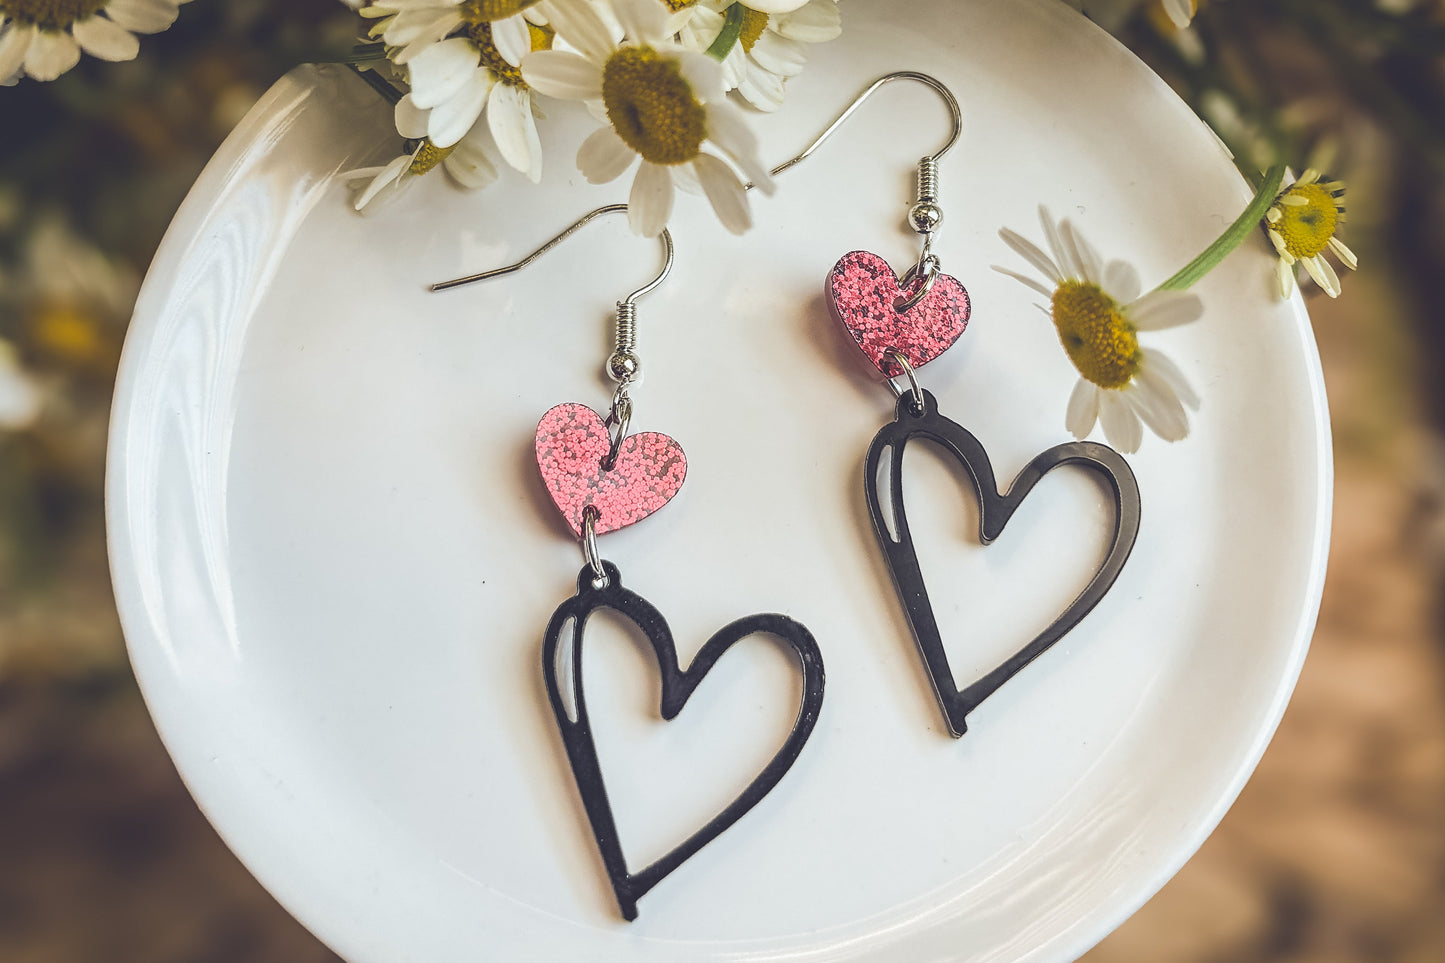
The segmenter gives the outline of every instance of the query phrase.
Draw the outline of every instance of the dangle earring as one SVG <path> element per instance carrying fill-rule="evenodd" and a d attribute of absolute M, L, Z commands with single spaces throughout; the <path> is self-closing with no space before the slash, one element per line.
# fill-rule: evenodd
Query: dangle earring
<path fill-rule="evenodd" d="M 600 556 L 597 537 L 638 522 L 662 507 L 678 492 L 686 474 L 686 458 L 676 440 L 658 432 L 629 433 L 635 409 L 630 393 L 640 378 L 641 364 L 636 352 L 636 301 L 663 283 L 673 265 L 672 235 L 662 231 L 666 262 L 658 276 L 617 303 L 615 348 L 605 367 L 616 386 L 606 418 L 582 403 L 561 404 L 544 413 L 536 432 L 535 451 L 543 482 L 581 548 L 584 559 L 575 594 L 556 609 L 545 630 L 541 664 L 547 693 L 587 817 L 622 915 L 628 921 L 637 918 L 637 901 L 680 865 L 729 828 L 766 796 L 794 763 L 817 722 L 824 691 L 824 667 L 816 641 L 804 625 L 780 614 L 754 614 L 727 624 L 708 640 L 685 670 L 680 667 L 670 627 L 658 609 L 624 584 L 617 564 Z M 779 751 L 731 803 L 674 849 L 637 873 L 628 869 L 600 767 L 584 696 L 582 648 L 588 618 L 600 609 L 610 609 L 635 625 L 651 645 L 661 676 L 661 715 L 665 721 L 676 717 L 720 657 L 739 640 L 758 634 L 772 635 L 794 653 L 801 668 L 802 694 L 794 726 Z M 593 210 L 514 265 L 431 286 L 434 291 L 511 274 L 530 264 L 600 215 L 626 212 L 628 206 L 619 204 Z"/>
<path fill-rule="evenodd" d="M 939 160 L 956 143 L 961 131 L 961 110 L 949 87 L 930 75 L 902 70 L 875 80 L 792 164 L 808 155 L 882 85 L 895 80 L 914 80 L 933 88 L 944 100 L 952 119 L 952 135 L 937 152 L 919 160 L 916 198 L 908 213 L 908 224 L 923 239 L 920 258 L 899 278 L 883 258 L 863 250 L 845 254 L 828 273 L 825 292 L 835 318 L 889 385 L 896 400 L 894 421 L 880 429 L 870 446 L 865 461 L 866 498 L 873 525 L 945 720 L 954 738 L 965 734 L 967 715 L 1081 621 L 1100 601 L 1118 577 L 1134 544 L 1140 521 L 1140 499 L 1136 480 L 1125 459 L 1106 445 L 1084 441 L 1057 445 L 1032 458 L 1005 492 L 999 492 L 987 452 L 971 432 L 943 415 L 934 395 L 920 386 L 916 371 L 950 347 L 964 331 L 972 311 L 968 295 L 958 280 L 944 273 L 933 243 L 944 219 L 939 200 Z M 960 690 L 956 684 L 924 582 L 903 502 L 903 458 L 906 445 L 916 437 L 934 442 L 965 469 L 979 500 L 979 539 L 985 546 L 998 538 L 1016 509 L 1043 476 L 1059 466 L 1075 465 L 1098 473 L 1110 487 L 1114 502 L 1114 527 L 1107 555 L 1087 586 L 1052 623 L 999 666 Z"/>

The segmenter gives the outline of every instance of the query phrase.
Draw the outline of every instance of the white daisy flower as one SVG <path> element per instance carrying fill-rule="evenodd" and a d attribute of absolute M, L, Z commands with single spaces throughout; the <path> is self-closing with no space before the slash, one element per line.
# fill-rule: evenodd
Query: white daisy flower
<path fill-rule="evenodd" d="M 440 148 L 426 138 L 427 112 L 417 108 L 408 94 L 396 105 L 396 124 L 403 137 L 419 139 L 418 145 L 410 152 L 402 155 L 383 166 L 356 169 L 342 174 L 343 182 L 367 181 L 354 201 L 355 210 L 361 211 L 379 202 L 392 199 L 417 178 L 439 167 L 459 186 L 471 190 L 483 188 L 498 179 L 497 169 L 484 151 L 489 132 L 480 121 L 454 145 Z"/>
<path fill-rule="evenodd" d="M 1338 226 L 1346 220 L 1344 201 L 1345 185 L 1339 181 L 1321 182 L 1319 172 L 1309 168 L 1287 188 L 1280 191 L 1265 217 L 1267 233 L 1278 254 L 1277 275 L 1281 297 L 1289 297 L 1296 288 L 1295 264 L 1302 264 L 1313 280 L 1332 298 L 1340 296 L 1341 288 L 1338 276 L 1323 254 L 1326 249 L 1332 250 L 1347 268 L 1356 269 L 1358 261 L 1355 255 L 1336 235 Z"/>
<path fill-rule="evenodd" d="M 542 152 L 534 117 L 531 91 L 517 68 L 523 56 L 534 49 L 550 49 L 555 32 L 546 24 L 551 5 L 545 0 L 383 0 L 364 9 L 365 16 L 383 17 L 371 30 L 393 48 L 392 61 L 406 66 L 414 104 L 429 112 L 427 137 L 439 148 L 450 147 L 475 126 L 483 112 L 503 159 L 535 182 L 541 178 Z"/>
<path fill-rule="evenodd" d="M 1136 452 L 1142 440 L 1141 422 L 1166 441 L 1182 440 L 1190 431 L 1186 407 L 1197 410 L 1200 401 L 1178 367 L 1161 352 L 1140 346 L 1137 332 L 1161 330 L 1193 322 L 1203 315 L 1202 300 L 1189 292 L 1156 290 L 1142 296 L 1138 272 L 1121 259 L 1105 262 L 1066 219 L 1057 225 L 1041 205 L 1040 218 L 1052 255 L 1010 229 L 1001 229 L 1000 237 L 1045 276 L 1047 284 L 999 266 L 994 269 L 1018 280 L 1051 301 L 1045 312 L 1053 321 L 1067 355 L 1081 376 L 1070 397 L 1065 425 L 1076 438 L 1084 439 L 1100 421 L 1109 442 L 1122 452 Z"/>
<path fill-rule="evenodd" d="M 190 0 L 0 0 L 0 82 L 26 75 L 40 81 L 54 80 L 76 65 L 82 51 L 105 61 L 133 60 L 140 46 L 135 34 L 164 32 L 177 18 L 179 5 Z"/>
<path fill-rule="evenodd" d="M 370 34 L 383 40 L 388 47 L 397 48 L 390 58 L 395 62 L 404 65 L 418 53 L 445 39 L 464 27 L 480 24 L 494 24 L 506 37 L 517 38 L 526 28 L 522 12 L 538 5 L 541 0 L 378 0 L 360 10 L 361 16 L 379 20 L 371 29 Z"/>
<path fill-rule="evenodd" d="M 535 89 L 545 95 L 600 104 L 609 123 L 586 139 L 578 152 L 578 167 L 591 183 L 611 182 L 628 170 L 637 156 L 642 158 L 629 198 L 629 220 L 634 232 L 650 236 L 660 233 L 672 213 L 676 179 L 697 181 L 725 228 L 739 234 L 752 226 L 746 184 L 721 156 L 703 150 L 709 142 L 729 158 L 764 192 L 772 193 L 772 179 L 757 157 L 757 141 L 737 108 L 726 102 L 721 65 L 707 56 L 678 46 L 666 31 L 676 22 L 667 5 L 657 0 L 615 0 L 613 8 L 629 42 L 619 46 L 600 17 L 582 0 L 568 0 L 571 23 L 554 23 L 560 35 L 580 52 L 555 50 L 531 53 L 522 64 L 523 77 Z M 564 0 L 550 0 L 560 10 Z"/>
<path fill-rule="evenodd" d="M 801 72 L 807 61 L 807 45 L 833 40 L 841 34 L 841 21 L 837 0 L 807 0 L 786 11 L 767 12 L 759 7 L 768 6 L 767 0 L 753 0 L 746 4 L 736 4 L 742 11 L 741 31 L 736 42 L 723 60 L 725 87 L 738 92 L 753 107 L 770 113 L 782 105 L 785 81 Z M 722 32 L 727 9 L 734 6 L 733 0 L 700 0 L 692 9 L 694 14 L 679 34 L 680 41 L 689 48 L 705 52 Z"/>
<path fill-rule="evenodd" d="M 7 341 L 0 339 L 0 430 L 19 430 L 28 427 L 39 415 L 42 399 L 41 392 L 36 382 L 22 367 L 16 349 Z"/>

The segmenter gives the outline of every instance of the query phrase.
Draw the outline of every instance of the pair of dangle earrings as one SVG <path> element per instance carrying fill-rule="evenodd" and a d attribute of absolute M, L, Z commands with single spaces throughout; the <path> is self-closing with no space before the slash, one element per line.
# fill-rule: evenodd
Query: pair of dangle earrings
<path fill-rule="evenodd" d="M 640 364 L 636 352 L 636 301 L 665 281 L 674 261 L 673 238 L 663 230 L 664 266 L 655 278 L 617 303 L 615 348 L 605 368 L 617 386 L 605 417 L 586 404 L 561 404 L 544 413 L 536 432 L 536 461 L 547 490 L 580 544 L 584 558 L 575 594 L 557 608 L 545 629 L 542 659 L 546 691 L 588 819 L 623 918 L 636 919 L 638 899 L 762 801 L 797 759 L 817 723 L 824 692 L 824 665 L 816 640 L 802 624 L 782 614 L 753 614 L 722 627 L 682 669 L 670 629 L 658 608 L 624 585 L 619 567 L 599 554 L 597 537 L 639 521 L 669 502 L 686 477 L 686 459 L 675 439 L 657 432 L 630 433 Z M 968 714 L 1081 621 L 1107 593 L 1125 564 L 1138 532 L 1141 508 L 1137 483 L 1124 458 L 1107 446 L 1087 441 L 1059 444 L 1032 458 L 1005 492 L 999 490 L 987 452 L 971 432 L 942 414 L 935 395 L 921 387 L 917 371 L 952 346 L 965 330 L 972 310 L 968 294 L 958 279 L 944 273 L 933 244 L 944 218 L 939 199 L 939 161 L 960 137 L 962 112 L 948 87 L 928 74 L 902 70 L 874 80 L 803 152 L 770 172 L 777 176 L 809 156 L 877 90 L 892 81 L 909 80 L 929 85 L 942 97 L 953 121 L 951 135 L 942 148 L 918 162 L 917 195 L 907 220 L 923 241 L 919 259 L 900 277 L 880 256 L 856 249 L 840 258 L 826 276 L 825 293 L 835 319 L 893 391 L 895 418 L 875 435 L 864 460 L 865 497 L 872 523 L 949 732 L 963 736 Z M 725 809 L 667 854 L 635 874 L 627 867 L 599 764 L 582 684 L 582 649 L 587 619 L 605 608 L 633 623 L 650 644 L 660 670 L 662 718 L 673 719 L 720 657 L 742 638 L 770 634 L 793 652 L 802 673 L 802 695 L 792 731 L 767 765 Z M 922 575 L 903 499 L 904 449 L 916 438 L 934 443 L 964 468 L 978 501 L 980 542 L 992 543 L 1039 480 L 1058 466 L 1073 465 L 1099 474 L 1112 492 L 1115 524 L 1106 557 L 1083 590 L 1051 624 L 996 668 L 960 690 L 955 681 Z M 507 275 L 530 264 L 597 217 L 627 210 L 620 204 L 593 210 L 514 265 L 434 285 L 434 291 Z"/>

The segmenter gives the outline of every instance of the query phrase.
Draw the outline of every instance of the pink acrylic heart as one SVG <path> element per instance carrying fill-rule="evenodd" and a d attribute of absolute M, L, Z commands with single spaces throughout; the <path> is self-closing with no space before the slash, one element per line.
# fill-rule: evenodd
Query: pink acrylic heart
<path fill-rule="evenodd" d="M 581 536 L 584 510 L 591 505 L 599 512 L 594 531 L 599 535 L 636 523 L 664 506 L 679 491 L 686 474 L 686 457 L 677 442 L 665 434 L 647 431 L 630 435 L 622 441 L 614 467 L 606 471 L 601 465 L 610 448 L 610 436 L 601 416 L 583 404 L 562 404 L 547 411 L 538 426 L 535 443 L 537 461 L 545 486 L 575 535 Z"/>
<path fill-rule="evenodd" d="M 854 251 L 841 258 L 830 272 L 827 284 L 828 299 L 835 317 L 856 342 L 870 362 L 882 373 L 891 377 L 903 373 L 899 364 L 884 357 L 890 348 L 899 351 L 915 369 L 938 357 L 960 337 L 968 322 L 971 309 L 969 295 L 957 279 L 940 273 L 928 293 L 913 307 L 900 313 L 894 303 L 905 294 L 894 271 L 881 257 L 865 251 Z M 909 284 L 908 294 L 915 292 L 920 280 Z"/>

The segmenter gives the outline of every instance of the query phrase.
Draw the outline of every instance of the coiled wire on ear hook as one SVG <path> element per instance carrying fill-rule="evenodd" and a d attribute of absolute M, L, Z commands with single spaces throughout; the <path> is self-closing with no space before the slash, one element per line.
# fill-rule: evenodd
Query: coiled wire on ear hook
<path fill-rule="evenodd" d="M 665 253 L 663 266 L 655 277 L 617 302 L 616 327 L 613 352 L 605 364 L 608 375 L 619 384 L 619 392 L 640 379 L 641 362 L 636 353 L 636 301 L 654 290 L 670 275 L 675 259 L 675 249 L 670 231 L 664 229 L 659 236 Z M 627 213 L 627 204 L 614 204 L 597 208 L 583 215 L 562 231 L 515 263 L 476 274 L 432 284 L 428 290 L 437 292 L 476 282 L 485 281 L 512 274 L 530 265 L 595 219 L 608 214 Z M 614 399 L 614 410 L 618 407 Z"/>

